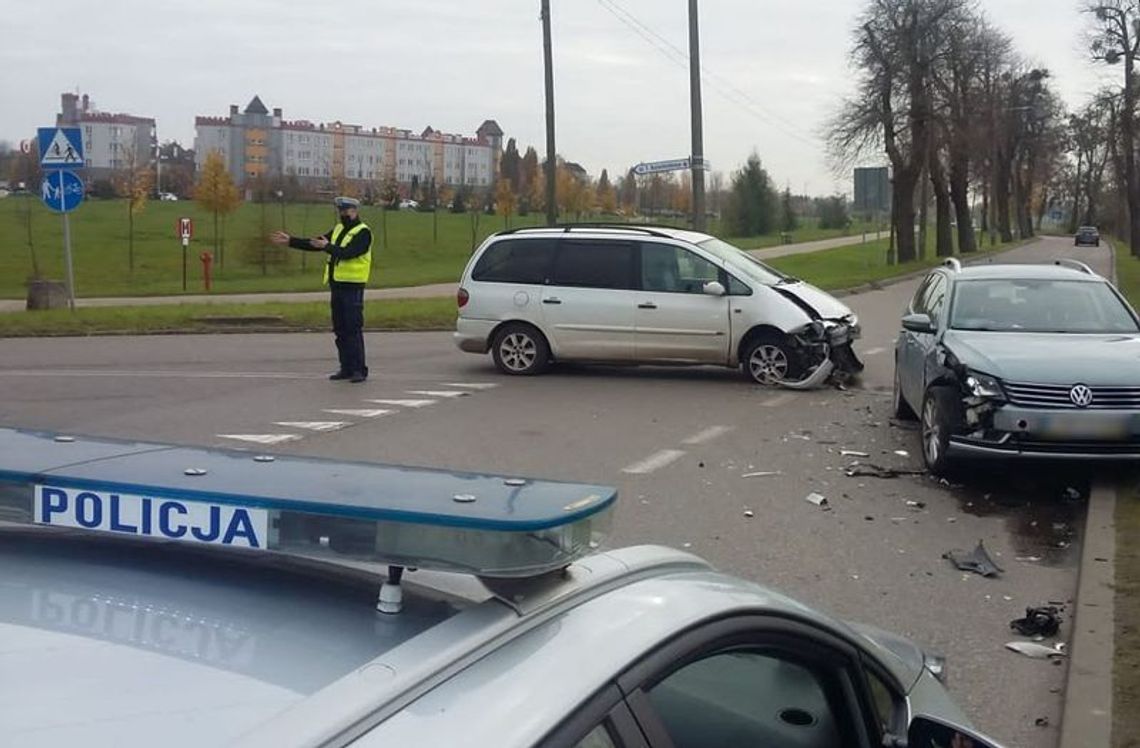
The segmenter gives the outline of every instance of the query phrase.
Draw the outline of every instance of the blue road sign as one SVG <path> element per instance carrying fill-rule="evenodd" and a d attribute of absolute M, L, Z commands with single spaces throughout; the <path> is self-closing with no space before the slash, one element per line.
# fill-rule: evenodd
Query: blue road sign
<path fill-rule="evenodd" d="M 50 127 L 38 129 L 38 141 L 41 166 L 45 169 L 63 169 L 85 166 L 83 146 L 80 128 L 76 127 Z"/>
<path fill-rule="evenodd" d="M 72 211 L 81 203 L 84 197 L 84 186 L 82 181 L 74 172 L 65 170 L 57 170 L 44 175 L 41 187 L 41 196 L 43 201 L 48 208 L 56 212 L 65 213 Z"/>

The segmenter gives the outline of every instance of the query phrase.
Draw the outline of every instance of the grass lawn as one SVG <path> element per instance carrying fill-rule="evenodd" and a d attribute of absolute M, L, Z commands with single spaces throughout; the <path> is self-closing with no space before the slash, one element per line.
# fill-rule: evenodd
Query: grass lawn
<path fill-rule="evenodd" d="M 328 302 L 290 302 L 255 304 L 188 304 L 135 307 L 80 308 L 73 313 L 66 309 L 24 313 L 0 314 L 0 337 L 27 337 L 123 333 L 140 334 L 170 332 L 196 332 L 330 329 Z M 456 316 L 456 303 L 453 297 L 366 301 L 365 319 L 367 330 L 417 330 L 454 328 Z"/>
<path fill-rule="evenodd" d="M 1115 648 L 1113 722 L 1113 743 L 1115 748 L 1140 748 L 1140 548 L 1135 541 L 1140 535 L 1140 488 L 1132 485 L 1119 489 L 1115 520 L 1116 540 L 1114 613 L 1116 621 L 1114 643 Z M 1135 308 L 1140 308 L 1140 259 L 1132 256 L 1127 243 L 1113 239 L 1118 287 Z"/>
<path fill-rule="evenodd" d="M 320 290 L 322 254 L 279 249 L 262 240 L 279 227 L 297 235 L 311 235 L 330 230 L 336 215 L 327 204 L 243 204 L 220 225 L 216 242 L 212 216 L 190 201 L 166 202 L 152 201 L 135 217 L 134 270 L 130 270 L 126 201 L 91 199 L 70 215 L 77 295 L 82 297 L 168 295 L 182 294 L 182 250 L 175 236 L 175 222 L 182 216 L 193 218 L 195 235 L 188 252 L 188 293 L 202 292 L 200 252 L 214 252 L 215 293 Z M 408 286 L 457 280 L 475 245 L 506 224 L 501 216 L 441 213 L 393 212 L 365 206 L 361 216 L 375 231 L 373 287 Z M 0 298 L 20 299 L 26 295 L 25 281 L 33 272 L 32 252 L 44 278 L 63 280 L 62 220 L 32 196 L 13 196 L 0 201 Z M 811 219 L 791 235 L 796 242 L 841 236 L 843 231 L 819 229 Z M 779 244 L 779 235 L 730 240 L 748 249 Z M 542 224 L 542 215 L 512 216 L 511 226 Z M 683 227 L 684 220 L 650 219 Z M 719 221 L 711 220 L 710 231 L 719 232 Z M 29 207 L 32 247 L 28 244 Z M 863 229 L 858 225 L 847 232 L 853 234 Z"/>

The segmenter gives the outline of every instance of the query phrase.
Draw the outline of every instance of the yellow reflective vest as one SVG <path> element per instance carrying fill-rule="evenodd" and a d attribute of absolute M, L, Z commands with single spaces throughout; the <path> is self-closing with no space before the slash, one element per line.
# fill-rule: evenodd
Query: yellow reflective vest
<path fill-rule="evenodd" d="M 340 282 L 367 283 L 370 277 L 371 255 L 371 240 L 368 249 L 364 254 L 349 259 L 337 260 L 331 256 L 325 266 L 323 282 L 328 285 L 330 278 L 330 267 L 332 274 L 332 280 Z M 343 224 L 338 223 L 330 237 L 330 243 L 334 246 L 343 248 L 350 244 L 353 238 L 363 230 L 368 229 L 367 225 L 362 222 L 345 232 Z"/>

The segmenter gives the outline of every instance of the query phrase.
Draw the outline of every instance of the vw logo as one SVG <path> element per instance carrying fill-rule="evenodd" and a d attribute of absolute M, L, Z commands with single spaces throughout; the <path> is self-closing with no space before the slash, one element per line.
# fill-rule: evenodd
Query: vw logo
<path fill-rule="evenodd" d="M 1092 390 L 1087 385 L 1079 384 L 1072 387 L 1069 394 L 1070 398 L 1074 405 L 1080 408 L 1085 408 L 1092 404 L 1094 398 Z"/>

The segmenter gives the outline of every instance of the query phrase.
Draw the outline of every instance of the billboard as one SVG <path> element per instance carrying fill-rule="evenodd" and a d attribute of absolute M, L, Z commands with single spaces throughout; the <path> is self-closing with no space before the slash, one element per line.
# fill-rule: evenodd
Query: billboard
<path fill-rule="evenodd" d="M 891 191 L 889 171 L 888 167 L 873 167 L 871 168 L 855 168 L 854 173 L 854 213 L 861 215 L 869 215 L 889 213 L 891 204 Z"/>

